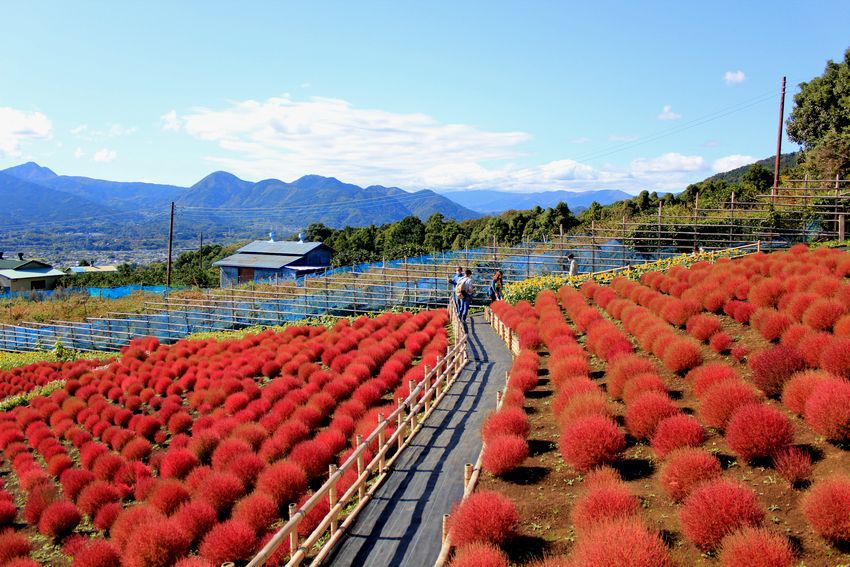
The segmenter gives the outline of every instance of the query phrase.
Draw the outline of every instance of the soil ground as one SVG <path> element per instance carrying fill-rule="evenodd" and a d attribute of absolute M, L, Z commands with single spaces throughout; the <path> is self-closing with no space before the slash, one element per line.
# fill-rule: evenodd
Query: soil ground
<path fill-rule="evenodd" d="M 539 385 L 527 395 L 525 406 L 533 428 L 529 437 L 530 455 L 523 466 L 503 478 L 483 474 L 478 490 L 491 489 L 507 495 L 518 505 L 521 518 L 520 538 L 505 548 L 514 563 L 521 565 L 540 558 L 568 554 L 576 537 L 569 519 L 570 510 L 582 489 L 583 477 L 563 461 L 558 448 L 559 431 L 551 407 L 554 391 L 548 376 L 548 353 L 541 351 L 541 368 Z M 797 552 L 797 565 L 808 567 L 831 567 L 850 564 L 850 549 L 833 546 L 812 532 L 800 512 L 799 505 L 806 486 L 793 487 L 766 464 L 762 466 L 737 461 L 720 432 L 708 428 L 704 448 L 716 454 L 725 468 L 724 476 L 742 481 L 756 492 L 767 514 L 764 526 L 786 534 Z M 642 516 L 648 526 L 658 529 L 670 549 L 672 559 L 678 566 L 718 565 L 715 552 L 705 553 L 683 538 L 678 520 L 678 505 L 665 495 L 658 480 L 660 463 L 649 446 L 628 437 L 628 448 L 616 467 L 627 484 L 642 501 Z M 796 426 L 795 445 L 807 447 L 815 457 L 813 481 L 850 471 L 850 450 L 833 445 L 816 436 L 801 419 L 787 412 L 776 400 L 770 402 L 791 416 Z M 675 401 L 687 413 L 696 412 L 698 401 L 684 379 L 665 370 L 658 359 L 636 347 L 636 351 L 653 358 Z M 723 329 L 751 352 L 767 347 L 768 343 L 754 330 L 722 315 Z M 737 363 L 731 357 L 716 354 L 705 344 L 703 350 L 704 362 L 723 361 L 737 368 L 745 379 L 751 377 L 745 362 Z M 592 377 L 605 389 L 605 363 L 592 355 Z M 625 406 L 620 402 L 611 402 L 617 419 L 621 423 Z"/>

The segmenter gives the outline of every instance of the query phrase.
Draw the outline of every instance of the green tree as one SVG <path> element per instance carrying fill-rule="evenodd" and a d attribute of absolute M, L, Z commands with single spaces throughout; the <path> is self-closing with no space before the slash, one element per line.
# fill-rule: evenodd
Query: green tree
<path fill-rule="evenodd" d="M 823 74 L 807 83 L 800 83 L 800 92 L 794 96 L 795 107 L 787 121 L 787 132 L 790 139 L 804 146 L 806 150 L 813 148 L 830 132 L 837 133 L 845 132 L 850 126 L 850 48 L 844 53 L 844 61 L 837 63 L 828 61 Z"/>
<path fill-rule="evenodd" d="M 850 129 L 841 133 L 829 132 L 810 150 L 806 154 L 806 167 L 822 179 L 831 179 L 837 175 L 842 178 L 850 178 Z"/>
<path fill-rule="evenodd" d="M 334 230 L 322 223 L 312 223 L 305 229 L 305 237 L 307 241 L 314 242 L 323 242 L 333 234 Z"/>
<path fill-rule="evenodd" d="M 424 246 L 429 251 L 443 251 L 447 246 L 444 232 L 445 218 L 442 213 L 437 212 L 431 215 L 427 220 L 424 226 Z"/>

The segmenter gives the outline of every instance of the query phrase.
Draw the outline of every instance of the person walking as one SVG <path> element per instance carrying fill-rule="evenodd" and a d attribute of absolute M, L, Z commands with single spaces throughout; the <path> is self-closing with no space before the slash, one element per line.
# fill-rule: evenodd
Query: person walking
<path fill-rule="evenodd" d="M 473 291 L 472 271 L 467 269 L 464 276 L 458 282 L 456 288 L 456 294 L 458 305 L 458 314 L 463 324 L 465 324 Z"/>
<path fill-rule="evenodd" d="M 454 274 L 448 277 L 447 281 L 450 287 L 450 295 L 456 310 L 459 310 L 459 306 L 456 295 L 456 288 L 459 281 L 461 279 L 464 277 L 464 272 L 462 267 L 458 266 Z"/>
<path fill-rule="evenodd" d="M 569 261 L 569 265 L 568 274 L 571 277 L 578 275 L 578 268 L 577 263 L 575 259 L 574 254 L 570 253 L 567 257 Z"/>
<path fill-rule="evenodd" d="M 489 297 L 491 302 L 503 299 L 503 275 L 501 271 L 497 270 L 494 274 L 490 285 L 489 292 Z"/>

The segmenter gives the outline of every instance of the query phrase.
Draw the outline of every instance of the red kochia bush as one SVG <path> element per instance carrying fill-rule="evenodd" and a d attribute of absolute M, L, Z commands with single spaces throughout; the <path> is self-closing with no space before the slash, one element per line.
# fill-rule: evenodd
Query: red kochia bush
<path fill-rule="evenodd" d="M 226 517 L 234 503 L 244 494 L 244 487 L 241 481 L 236 476 L 231 473 L 217 472 L 212 472 L 204 479 L 195 491 L 195 496 L 201 500 L 211 505 L 216 511 L 219 517 Z"/>
<path fill-rule="evenodd" d="M 746 527 L 727 536 L 722 541 L 719 559 L 721 567 L 791 567 L 794 562 L 794 555 L 790 543 L 786 537 L 760 528 Z"/>
<path fill-rule="evenodd" d="M 199 549 L 200 555 L 214 564 L 219 565 L 225 562 L 249 559 L 256 546 L 257 540 L 253 529 L 248 525 L 237 520 L 231 520 L 214 526 L 204 538 Z"/>
<path fill-rule="evenodd" d="M 723 429 L 734 411 L 741 406 L 761 402 L 761 398 L 756 390 L 750 385 L 742 381 L 727 380 L 713 386 L 706 391 L 699 408 L 699 418 L 706 426 Z"/>
<path fill-rule="evenodd" d="M 814 387 L 805 404 L 804 417 L 807 424 L 817 433 L 833 441 L 842 441 L 850 438 L 850 381 L 838 379 L 826 379 Z"/>
<path fill-rule="evenodd" d="M 30 553 L 31 547 L 29 542 L 26 537 L 12 530 L 6 530 L 0 533 L 0 564 L 5 564 L 19 557 L 25 557 Z"/>
<path fill-rule="evenodd" d="M 181 505 L 190 499 L 190 492 L 181 481 L 174 479 L 163 479 L 158 481 L 148 495 L 146 500 L 152 506 L 167 515 L 171 515 Z"/>
<path fill-rule="evenodd" d="M 823 349 L 820 358 L 820 368 L 831 373 L 843 378 L 850 378 L 850 338 L 835 338 L 832 342 Z"/>
<path fill-rule="evenodd" d="M 258 533 L 260 533 L 273 523 L 279 516 L 278 506 L 272 498 L 263 492 L 255 492 L 240 500 L 235 506 L 231 518 L 235 520 L 241 521 L 250 526 Z"/>
<path fill-rule="evenodd" d="M 672 567 L 672 563 L 666 546 L 657 533 L 651 532 L 637 519 L 630 518 L 605 524 L 579 539 L 569 560 L 569 565 L 575 567 L 597 567 L 601 566 L 618 567 Z"/>
<path fill-rule="evenodd" d="M 626 407 L 625 424 L 629 433 L 637 439 L 645 439 L 651 437 L 660 421 L 668 417 L 675 415 L 680 412 L 667 395 L 656 392 L 646 392 Z"/>
<path fill-rule="evenodd" d="M 802 503 L 802 511 L 807 521 L 814 531 L 826 539 L 839 542 L 850 542 L 850 479 L 843 477 L 835 477 L 815 483 L 811 489 L 804 495 Z"/>
<path fill-rule="evenodd" d="M 686 538 L 699 547 L 706 549 L 714 549 L 725 536 L 743 527 L 749 526 L 756 527 L 761 525 L 765 514 L 755 493 L 750 489 L 734 481 L 722 479 L 715 479 L 697 486 L 685 500 L 679 514 L 680 521 Z"/>
<path fill-rule="evenodd" d="M 211 528 L 217 522 L 217 515 L 215 511 L 209 504 L 199 501 L 191 501 L 182 505 L 175 513 L 172 518 L 190 537 L 194 543 Z"/>
<path fill-rule="evenodd" d="M 734 342 L 731 336 L 726 333 L 727 332 L 720 331 L 711 336 L 710 341 L 710 346 L 713 351 L 717 353 L 724 353 L 730 350 Z"/>
<path fill-rule="evenodd" d="M 307 480 L 306 475 L 300 467 L 287 461 L 278 461 L 267 468 L 259 475 L 256 485 L 258 490 L 270 495 L 281 510 L 290 503 L 297 502 L 299 497 L 307 488 Z"/>
<path fill-rule="evenodd" d="M 85 513 L 93 518 L 101 507 L 106 504 L 112 502 L 116 502 L 121 499 L 121 495 L 115 487 L 103 481 L 96 480 L 85 487 L 79 495 L 77 502 L 78 507 Z"/>
<path fill-rule="evenodd" d="M 801 352 L 793 347 L 779 345 L 754 353 L 749 359 L 748 365 L 752 373 L 752 380 L 768 397 L 775 397 L 781 393 L 783 385 L 793 374 L 806 369 L 806 362 Z"/>
<path fill-rule="evenodd" d="M 136 530 L 130 537 L 122 557 L 122 566 L 127 567 L 169 567 L 175 564 L 177 560 L 189 552 L 191 545 L 191 538 L 175 521 L 166 521 L 149 524 L 143 529 Z"/>
<path fill-rule="evenodd" d="M 137 504 L 127 508 L 119 514 L 112 526 L 111 531 L 111 541 L 117 546 L 123 550 L 132 534 L 150 524 L 165 522 L 165 517 L 159 511 L 146 504 Z"/>
<path fill-rule="evenodd" d="M 683 338 L 676 338 L 665 351 L 663 357 L 664 366 L 671 372 L 678 373 L 686 371 L 697 366 L 702 363 L 702 355 L 698 344 L 691 339 Z"/>
<path fill-rule="evenodd" d="M 711 479 L 720 477 L 722 470 L 719 460 L 714 456 L 704 450 L 693 448 L 681 448 L 672 452 L 662 468 L 660 480 L 665 492 L 674 500 L 679 501 L 683 499 L 700 483 Z"/>
<path fill-rule="evenodd" d="M 800 482 L 808 479 L 812 471 L 812 461 L 810 453 L 802 449 L 795 447 L 789 447 L 774 454 L 773 457 L 774 467 L 780 475 L 792 484 Z"/>
<path fill-rule="evenodd" d="M 721 328 L 720 320 L 713 316 L 698 314 L 689 318 L 686 325 L 687 332 L 697 340 L 705 342 Z"/>
<path fill-rule="evenodd" d="M 683 447 L 697 447 L 704 442 L 704 431 L 697 419 L 689 415 L 679 413 L 660 420 L 651 439 L 651 446 L 659 457 L 664 458 L 673 450 Z"/>
<path fill-rule="evenodd" d="M 500 545 L 515 535 L 519 520 L 519 514 L 515 505 L 510 499 L 498 493 L 490 491 L 475 492 L 468 498 L 455 506 L 449 518 L 449 528 L 451 539 L 453 544 L 460 546 L 475 542 L 488 542 Z"/>
<path fill-rule="evenodd" d="M 486 444 L 484 448 L 483 461 L 482 465 L 485 470 L 497 476 L 505 474 L 520 466 L 527 459 L 529 450 L 528 445 L 525 439 L 516 435 L 509 434 L 492 437 Z"/>
<path fill-rule="evenodd" d="M 571 511 L 571 519 L 578 534 L 582 537 L 593 529 L 604 523 L 637 515 L 640 508 L 640 503 L 636 496 L 622 483 L 609 483 L 600 485 L 590 489 L 578 498 Z"/>
<path fill-rule="evenodd" d="M 76 527 L 82 519 L 82 515 L 75 505 L 69 501 L 65 500 L 61 500 L 51 504 L 46 508 L 42 514 L 38 524 L 39 532 L 44 535 L 57 538 L 63 537 L 71 533 Z"/>
<path fill-rule="evenodd" d="M 613 399 L 621 399 L 624 386 L 629 379 L 640 374 L 653 373 L 656 371 L 655 366 L 650 359 L 638 355 L 628 354 L 616 358 L 608 367 L 606 374 L 606 385 L 608 393 Z"/>
<path fill-rule="evenodd" d="M 17 515 L 17 508 L 13 502 L 6 500 L 0 500 L 0 529 L 10 526 L 14 522 Z"/>
<path fill-rule="evenodd" d="M 113 567 L 120 564 L 120 554 L 115 545 L 108 541 L 101 539 L 91 539 L 83 549 L 74 555 L 74 560 L 71 567 Z"/>
<path fill-rule="evenodd" d="M 625 436 L 611 419 L 603 416 L 588 416 L 575 421 L 572 425 L 563 430 L 559 442 L 560 450 L 565 461 L 579 471 L 586 471 L 598 465 L 613 463 L 626 446 Z"/>
<path fill-rule="evenodd" d="M 765 404 L 750 404 L 739 408 L 733 413 L 726 427 L 725 437 L 728 444 L 737 455 L 745 461 L 749 461 L 755 458 L 766 457 L 779 450 L 783 449 L 793 442 L 793 425 L 790 419 L 782 412 Z"/>
<path fill-rule="evenodd" d="M 623 389 L 622 398 L 625 403 L 629 404 L 645 393 L 652 391 L 663 394 L 667 394 L 667 389 L 661 378 L 657 374 L 648 373 L 638 375 L 628 380 Z"/>
<path fill-rule="evenodd" d="M 832 329 L 834 325 L 845 313 L 845 307 L 841 302 L 833 299 L 825 298 L 821 298 L 814 301 L 806 310 L 802 318 L 803 323 L 817 330 L 827 331 Z"/>
<path fill-rule="evenodd" d="M 508 567 L 510 563 L 508 557 L 496 546 L 490 543 L 480 542 L 465 545 L 456 550 L 454 555 L 449 565 L 451 567 Z"/>
<path fill-rule="evenodd" d="M 691 384 L 697 397 L 702 398 L 706 391 L 714 385 L 720 382 L 731 379 L 740 380 L 740 374 L 733 368 L 725 363 L 717 362 L 714 362 L 705 364 L 693 369 L 687 374 L 686 378 Z"/>
<path fill-rule="evenodd" d="M 517 435 L 524 438 L 528 436 L 530 431 L 530 426 L 527 415 L 522 409 L 513 407 L 506 407 L 491 414 L 486 419 L 482 427 L 482 436 L 486 443 L 495 436 L 508 434 Z"/>
<path fill-rule="evenodd" d="M 784 385 L 781 398 L 783 405 L 791 411 L 798 415 L 803 415 L 806 402 L 816 386 L 825 380 L 831 379 L 835 377 L 828 373 L 815 370 L 811 370 L 798 373 L 794 375 Z"/>

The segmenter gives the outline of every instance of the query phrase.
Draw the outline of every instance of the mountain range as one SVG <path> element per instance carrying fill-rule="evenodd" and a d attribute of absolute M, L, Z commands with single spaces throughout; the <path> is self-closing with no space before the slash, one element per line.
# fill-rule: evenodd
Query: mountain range
<path fill-rule="evenodd" d="M 497 214 L 512 209 L 530 209 L 536 206 L 545 208 L 554 206 L 561 202 L 567 203 L 571 210 L 575 213 L 587 208 L 595 201 L 602 205 L 610 204 L 622 200 L 631 198 L 634 196 L 619 190 L 595 190 L 584 192 L 573 192 L 564 190 L 528 193 L 498 191 L 492 190 L 474 190 L 472 191 L 459 191 L 442 193 L 444 196 L 465 207 L 482 214 Z"/>

